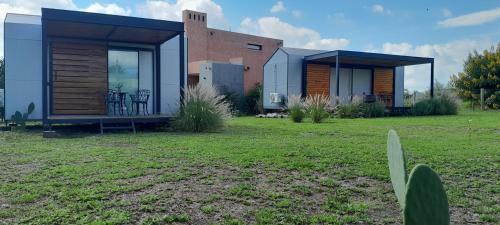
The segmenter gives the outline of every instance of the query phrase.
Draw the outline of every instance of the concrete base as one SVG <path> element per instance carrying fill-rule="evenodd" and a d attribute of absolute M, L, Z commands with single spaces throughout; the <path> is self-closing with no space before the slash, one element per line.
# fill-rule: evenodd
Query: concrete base
<path fill-rule="evenodd" d="M 51 130 L 46 130 L 48 131 L 43 131 L 43 137 L 46 138 L 55 138 L 60 137 L 60 134 L 55 131 Z"/>

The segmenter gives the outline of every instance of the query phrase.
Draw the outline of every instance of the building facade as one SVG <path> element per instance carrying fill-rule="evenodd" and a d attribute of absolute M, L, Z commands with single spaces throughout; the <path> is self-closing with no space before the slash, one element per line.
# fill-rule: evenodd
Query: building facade
<path fill-rule="evenodd" d="M 198 83 L 199 77 L 200 65 L 207 61 L 228 62 L 235 64 L 240 64 L 244 66 L 244 93 L 248 92 L 258 83 L 262 84 L 263 78 L 263 66 L 266 61 L 277 49 L 283 45 L 283 40 L 262 37 L 210 28 L 207 27 L 207 14 L 189 10 L 183 10 L 183 21 L 185 25 L 185 30 L 188 43 L 188 78 L 187 83 L 192 85 Z"/>

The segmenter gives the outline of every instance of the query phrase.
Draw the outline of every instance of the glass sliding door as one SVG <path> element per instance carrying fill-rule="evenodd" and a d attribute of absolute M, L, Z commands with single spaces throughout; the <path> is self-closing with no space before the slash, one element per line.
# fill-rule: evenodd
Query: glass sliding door
<path fill-rule="evenodd" d="M 109 50 L 108 53 L 108 89 L 118 91 L 129 94 L 134 94 L 138 90 L 139 80 L 139 72 L 138 51 Z"/>
<path fill-rule="evenodd" d="M 119 50 L 108 50 L 108 89 L 124 95 L 124 103 L 127 108 L 129 108 L 131 99 L 127 96 L 135 95 L 139 88 L 139 51 Z"/>

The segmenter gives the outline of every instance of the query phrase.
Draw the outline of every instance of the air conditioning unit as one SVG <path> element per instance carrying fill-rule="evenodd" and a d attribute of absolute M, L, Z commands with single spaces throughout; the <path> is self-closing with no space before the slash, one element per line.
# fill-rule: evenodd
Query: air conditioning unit
<path fill-rule="evenodd" d="M 273 103 L 280 103 L 284 102 L 282 100 L 282 95 L 279 93 L 270 93 L 270 102 Z"/>

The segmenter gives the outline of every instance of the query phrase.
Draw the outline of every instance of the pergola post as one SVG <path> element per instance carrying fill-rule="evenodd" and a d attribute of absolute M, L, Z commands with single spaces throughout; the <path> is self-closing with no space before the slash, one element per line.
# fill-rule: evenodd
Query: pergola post
<path fill-rule="evenodd" d="M 335 60 L 336 64 L 335 70 L 336 74 L 335 72 L 336 80 L 336 95 L 337 99 L 339 97 L 339 93 L 340 79 L 339 80 L 340 76 L 339 71 L 340 71 L 339 66 L 339 56 L 337 55 Z"/>
<path fill-rule="evenodd" d="M 432 61 L 431 64 L 431 76 L 430 80 L 431 78 L 430 83 L 430 97 L 433 98 L 434 96 L 434 61 Z"/>
<path fill-rule="evenodd" d="M 180 99 L 181 101 L 184 97 L 185 80 L 185 61 L 184 50 L 185 52 L 184 32 L 181 32 L 179 35 L 179 48 L 180 66 Z"/>

